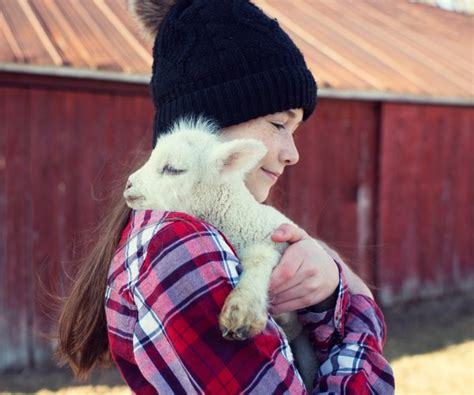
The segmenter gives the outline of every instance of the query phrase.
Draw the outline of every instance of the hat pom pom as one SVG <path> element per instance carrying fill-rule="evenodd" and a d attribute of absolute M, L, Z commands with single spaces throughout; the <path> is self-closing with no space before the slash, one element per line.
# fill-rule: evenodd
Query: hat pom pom
<path fill-rule="evenodd" d="M 161 23 L 171 8 L 178 0 L 128 0 L 128 8 L 131 14 L 137 18 L 140 26 L 147 37 L 154 40 L 158 32 Z"/>

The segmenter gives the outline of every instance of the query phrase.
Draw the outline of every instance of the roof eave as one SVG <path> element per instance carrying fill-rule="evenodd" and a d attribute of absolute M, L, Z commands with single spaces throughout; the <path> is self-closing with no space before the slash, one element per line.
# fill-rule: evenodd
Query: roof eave
<path fill-rule="evenodd" d="M 0 63 L 0 72 L 31 74 L 65 78 L 86 79 L 104 81 L 115 81 L 125 83 L 140 84 L 149 85 L 150 78 L 150 74 L 139 74 L 100 70 L 85 69 L 69 67 L 62 67 L 42 65 L 34 65 L 15 63 Z M 324 98 L 348 100 L 378 101 L 429 104 L 452 105 L 461 106 L 474 106 L 474 97 L 438 96 L 420 95 L 394 92 L 371 90 L 359 90 L 326 88 L 318 88 L 318 97 Z"/>

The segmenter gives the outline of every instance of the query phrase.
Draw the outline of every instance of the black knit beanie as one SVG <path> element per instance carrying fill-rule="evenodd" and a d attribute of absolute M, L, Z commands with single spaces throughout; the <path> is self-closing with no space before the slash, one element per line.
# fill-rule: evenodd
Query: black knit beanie
<path fill-rule="evenodd" d="M 281 29 L 277 21 L 269 17 L 259 8 L 247 0 L 180 0 L 176 1 L 138 0 L 135 5 L 135 10 L 142 22 L 156 37 L 153 50 L 153 67 L 150 87 L 155 107 L 153 148 L 159 135 L 165 132 L 177 118 L 186 115 L 202 115 L 212 118 L 221 129 L 262 116 L 294 108 L 304 109 L 303 121 L 310 116 L 316 106 L 317 85 L 305 62 L 303 55 L 286 33 Z"/>

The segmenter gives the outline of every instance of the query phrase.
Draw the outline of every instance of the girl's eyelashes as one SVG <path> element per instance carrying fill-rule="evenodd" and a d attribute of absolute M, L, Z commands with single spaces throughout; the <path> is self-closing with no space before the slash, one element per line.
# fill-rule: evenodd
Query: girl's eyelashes
<path fill-rule="evenodd" d="M 285 129 L 285 126 L 283 124 L 279 124 L 274 122 L 269 122 L 279 130 L 281 130 Z"/>
<path fill-rule="evenodd" d="M 165 174 L 176 175 L 184 173 L 186 170 L 177 169 L 168 164 L 166 164 L 161 171 L 161 174 Z"/>

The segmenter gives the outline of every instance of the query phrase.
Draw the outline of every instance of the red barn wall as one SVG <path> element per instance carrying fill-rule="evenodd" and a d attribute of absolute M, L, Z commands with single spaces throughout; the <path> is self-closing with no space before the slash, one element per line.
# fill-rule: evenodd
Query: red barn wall
<path fill-rule="evenodd" d="M 460 288 L 473 287 L 474 278 L 474 108 L 428 105 L 384 104 L 382 111 L 380 158 L 380 196 L 378 203 L 380 216 L 377 222 L 377 237 L 381 244 L 378 263 L 380 295 L 382 303 L 387 304 L 444 294 Z"/>
<path fill-rule="evenodd" d="M 151 123 L 153 110 L 146 86 L 69 80 L 33 76 L 3 75 L 0 79 L 0 213 L 3 223 L 0 235 L 0 307 L 2 318 L 0 322 L 0 370 L 39 366 L 41 362 L 51 358 L 51 341 L 41 336 L 51 326 L 47 316 L 54 313 L 44 308 L 52 303 L 44 293 L 61 290 L 66 281 L 65 270 L 74 269 L 73 252 L 80 253 L 84 247 L 84 241 L 98 221 L 115 177 L 125 172 L 136 147 L 151 148 Z"/>
<path fill-rule="evenodd" d="M 379 104 L 372 102 L 330 100 L 322 98 L 315 113 L 301 129 L 296 132 L 295 137 L 300 153 L 300 163 L 289 170 L 287 197 L 288 214 L 301 226 L 311 234 L 327 242 L 344 257 L 365 280 L 374 285 L 376 281 L 376 259 L 374 246 L 377 162 L 377 148 Z"/>
<path fill-rule="evenodd" d="M 295 134 L 300 154 L 300 163 L 286 172 L 272 198 L 292 218 L 311 234 L 319 237 L 334 247 L 366 281 L 378 287 L 379 300 L 385 304 L 411 300 L 474 285 L 473 248 L 474 198 L 473 109 L 464 107 L 409 105 L 320 98 L 316 113 Z M 151 149 L 152 103 L 145 85 L 0 73 L 0 216 L 4 224 L 0 229 L 0 332 L 0 370 L 47 366 L 44 362 L 51 359 L 52 342 L 39 334 L 50 329 L 50 312 L 44 307 L 51 304 L 44 291 L 60 292 L 67 282 L 65 271 L 77 266 L 76 256 L 87 247 L 86 243 L 106 204 L 114 183 L 121 189 L 116 177 L 130 172 L 130 162 L 138 151 Z"/>

